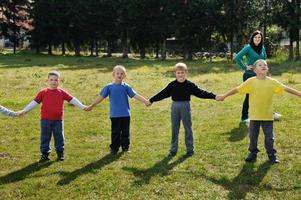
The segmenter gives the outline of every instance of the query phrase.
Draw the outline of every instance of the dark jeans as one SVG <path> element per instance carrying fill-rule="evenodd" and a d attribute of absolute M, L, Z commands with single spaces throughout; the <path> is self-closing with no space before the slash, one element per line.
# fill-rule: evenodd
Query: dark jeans
<path fill-rule="evenodd" d="M 130 141 L 130 117 L 120 117 L 116 118 L 111 118 L 111 143 L 110 148 L 115 151 L 117 152 L 118 151 L 120 146 L 122 147 L 122 150 L 127 150 L 129 149 Z"/>
<path fill-rule="evenodd" d="M 252 120 L 250 121 L 249 134 L 250 142 L 249 147 L 249 151 L 253 154 L 257 154 L 258 151 L 259 153 L 258 147 L 257 149 L 259 131 L 261 126 L 264 134 L 264 142 L 266 151 L 268 155 L 273 155 L 277 152 L 276 151 L 274 148 L 274 140 L 273 125 L 273 121 L 262 121 Z"/>
<path fill-rule="evenodd" d="M 53 133 L 55 149 L 58 152 L 63 152 L 64 150 L 64 138 L 63 121 L 61 120 L 46 120 L 42 119 L 41 122 L 41 127 L 40 146 L 40 150 L 42 154 L 48 154 L 51 152 L 50 143 L 52 135 Z"/>
<path fill-rule="evenodd" d="M 246 94 L 243 104 L 242 111 L 241 121 L 242 120 L 248 119 L 249 101 L 249 94 Z M 243 82 L 244 82 L 248 79 L 252 77 L 254 77 L 254 75 L 246 73 L 244 73 L 243 76 Z"/>

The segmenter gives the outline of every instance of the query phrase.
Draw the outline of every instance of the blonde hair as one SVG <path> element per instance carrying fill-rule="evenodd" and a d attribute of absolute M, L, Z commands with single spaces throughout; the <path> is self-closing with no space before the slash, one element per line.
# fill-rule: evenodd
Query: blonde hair
<path fill-rule="evenodd" d="M 253 65 L 253 66 L 257 67 L 256 66 L 259 62 L 263 62 L 267 67 L 267 63 L 266 60 L 262 59 L 258 59 L 260 60 L 255 61 Z"/>
<path fill-rule="evenodd" d="M 48 74 L 48 79 L 50 75 L 51 76 L 57 76 L 59 78 L 60 77 L 60 73 L 57 71 L 50 71 Z"/>
<path fill-rule="evenodd" d="M 183 70 L 187 72 L 188 70 L 187 65 L 184 63 L 177 63 L 176 65 L 175 63 L 174 70 L 174 71 L 181 70 Z"/>
<path fill-rule="evenodd" d="M 126 75 L 126 70 L 124 66 L 122 65 L 116 65 L 113 69 L 113 74 L 118 70 L 122 70 Z"/>

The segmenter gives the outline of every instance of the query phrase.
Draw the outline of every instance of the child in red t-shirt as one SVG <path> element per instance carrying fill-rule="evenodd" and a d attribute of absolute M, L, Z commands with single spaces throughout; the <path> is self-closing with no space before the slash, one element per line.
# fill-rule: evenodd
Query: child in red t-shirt
<path fill-rule="evenodd" d="M 54 138 L 55 149 L 57 153 L 57 160 L 62 161 L 64 160 L 64 135 L 63 122 L 64 102 L 65 100 L 78 107 L 83 110 L 86 106 L 82 104 L 79 100 L 71 96 L 68 92 L 63 89 L 59 87 L 59 82 L 60 74 L 56 71 L 52 71 L 48 73 L 48 87 L 41 90 L 39 92 L 36 96 L 33 101 L 28 104 L 18 115 L 23 115 L 28 112 L 34 108 L 39 104 L 42 103 L 41 112 L 41 130 L 40 145 L 41 157 L 40 162 L 49 160 L 48 157 L 51 151 L 50 144 L 52 134 Z"/>

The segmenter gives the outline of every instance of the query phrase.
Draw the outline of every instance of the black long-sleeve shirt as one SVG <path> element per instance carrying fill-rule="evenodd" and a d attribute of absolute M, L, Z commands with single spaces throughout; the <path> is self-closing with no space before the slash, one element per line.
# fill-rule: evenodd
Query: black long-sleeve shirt
<path fill-rule="evenodd" d="M 215 99 L 216 95 L 211 92 L 206 91 L 201 89 L 192 82 L 188 80 L 186 80 L 183 82 L 178 82 L 177 80 L 173 80 L 175 81 L 170 82 L 165 88 L 158 93 L 152 97 L 150 99 L 151 104 L 152 103 L 156 101 L 159 101 L 166 98 L 171 97 L 173 101 L 190 101 L 190 96 L 193 95 L 199 98 L 211 99 Z"/>

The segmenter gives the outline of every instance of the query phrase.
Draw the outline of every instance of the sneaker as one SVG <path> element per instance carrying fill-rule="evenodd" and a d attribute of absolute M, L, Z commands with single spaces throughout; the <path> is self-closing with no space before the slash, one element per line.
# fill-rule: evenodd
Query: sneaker
<path fill-rule="evenodd" d="M 117 155 L 117 151 L 116 151 L 112 149 L 110 149 L 110 154 L 113 155 Z"/>
<path fill-rule="evenodd" d="M 45 162 L 51 160 L 48 158 L 49 154 L 42 154 L 40 159 L 39 162 Z"/>
<path fill-rule="evenodd" d="M 57 161 L 64 161 L 65 157 L 64 159 L 64 152 L 57 152 Z"/>
<path fill-rule="evenodd" d="M 187 152 L 186 155 L 187 156 L 189 157 L 194 155 L 194 151 L 190 151 L 192 152 Z"/>
<path fill-rule="evenodd" d="M 276 121 L 280 121 L 282 117 L 282 115 L 278 113 L 274 112 L 273 115 L 273 119 Z"/>
<path fill-rule="evenodd" d="M 172 157 L 176 156 L 177 153 L 175 152 L 171 152 L 167 155 L 170 157 Z"/>
<path fill-rule="evenodd" d="M 128 149 L 122 149 L 122 152 L 125 153 L 130 153 L 130 150 Z"/>
<path fill-rule="evenodd" d="M 247 119 L 243 119 L 241 122 L 245 124 L 249 124 L 250 123 L 250 119 L 249 118 Z"/>
<path fill-rule="evenodd" d="M 277 159 L 276 155 L 268 155 L 270 162 L 274 164 L 279 163 L 281 162 Z"/>
<path fill-rule="evenodd" d="M 245 160 L 247 162 L 255 162 L 257 158 L 257 154 L 252 153 L 251 152 Z"/>

